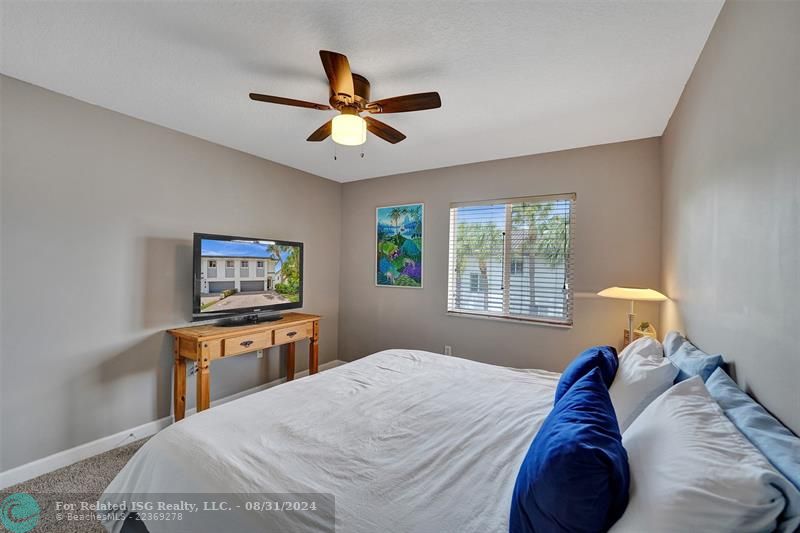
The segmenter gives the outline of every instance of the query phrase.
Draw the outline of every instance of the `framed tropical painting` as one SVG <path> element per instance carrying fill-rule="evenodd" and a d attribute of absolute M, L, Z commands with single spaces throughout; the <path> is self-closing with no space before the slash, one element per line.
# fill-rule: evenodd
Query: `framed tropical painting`
<path fill-rule="evenodd" d="M 419 203 L 381 207 L 376 208 L 376 285 L 390 287 L 423 288 L 423 229 L 424 205 Z"/>

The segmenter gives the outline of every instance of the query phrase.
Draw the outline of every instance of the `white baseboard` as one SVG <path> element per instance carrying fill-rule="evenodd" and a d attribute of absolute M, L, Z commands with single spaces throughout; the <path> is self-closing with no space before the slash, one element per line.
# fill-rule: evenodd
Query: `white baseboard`
<path fill-rule="evenodd" d="M 83 444 L 16 467 L 0 473 L 0 490 L 31 479 L 101 453 L 108 451 L 126 444 L 155 434 L 173 423 L 173 416 L 166 417 Z M 219 405 L 280 384 L 286 381 L 284 377 L 211 402 L 211 406 Z M 319 365 L 320 371 L 330 369 L 345 363 L 345 361 L 335 360 Z M 308 375 L 308 370 L 296 373 L 296 378 L 300 378 Z M 197 409 L 191 408 L 186 411 L 187 416 L 195 413 Z"/>

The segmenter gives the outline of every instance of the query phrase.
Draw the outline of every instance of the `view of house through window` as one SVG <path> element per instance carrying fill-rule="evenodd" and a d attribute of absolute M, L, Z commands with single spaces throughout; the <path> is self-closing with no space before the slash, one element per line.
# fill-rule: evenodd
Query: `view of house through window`
<path fill-rule="evenodd" d="M 452 204 L 450 211 L 450 234 L 448 290 L 448 312 L 479 315 L 572 325 L 572 253 L 575 194 L 559 195 Z"/>

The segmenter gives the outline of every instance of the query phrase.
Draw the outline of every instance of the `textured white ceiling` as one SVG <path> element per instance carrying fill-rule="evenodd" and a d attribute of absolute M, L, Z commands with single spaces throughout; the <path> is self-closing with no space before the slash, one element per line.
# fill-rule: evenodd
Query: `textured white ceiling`
<path fill-rule="evenodd" d="M 76 98 L 325 177 L 343 181 L 661 135 L 724 1 L 720 0 L 690 0 L 568 1 L 474 2 L 448 1 L 400 2 L 368 1 L 204 2 L 2 2 L 2 57 L 0 68 L 3 73 Z M 309 143 L 304 139 L 334 113 L 257 103 L 247 99 L 250 91 L 327 103 L 328 88 L 317 50 L 328 49 L 347 54 L 353 70 L 371 79 L 373 99 L 437 89 L 443 100 L 442 109 L 381 117 L 409 137 L 393 146 L 371 135 L 363 150 L 339 147 L 335 162 L 333 142 Z"/>

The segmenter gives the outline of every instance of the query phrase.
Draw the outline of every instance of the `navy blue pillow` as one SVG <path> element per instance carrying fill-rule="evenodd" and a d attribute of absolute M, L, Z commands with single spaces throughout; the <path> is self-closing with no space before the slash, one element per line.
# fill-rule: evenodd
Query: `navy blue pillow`
<path fill-rule="evenodd" d="M 512 498 L 509 525 L 509 533 L 556 532 L 589 532 L 606 531 L 621 517 L 627 505 L 630 480 L 627 454 L 623 446 L 615 414 L 601 370 L 596 367 L 576 382 L 554 407 L 535 437 L 519 470 Z"/>
<path fill-rule="evenodd" d="M 577 356 L 567 367 L 562 374 L 557 386 L 555 394 L 555 403 L 571 388 L 571 386 L 593 369 L 600 368 L 602 378 L 607 388 L 610 387 L 615 377 L 619 364 L 616 349 L 610 346 L 596 346 L 586 350 Z"/>

